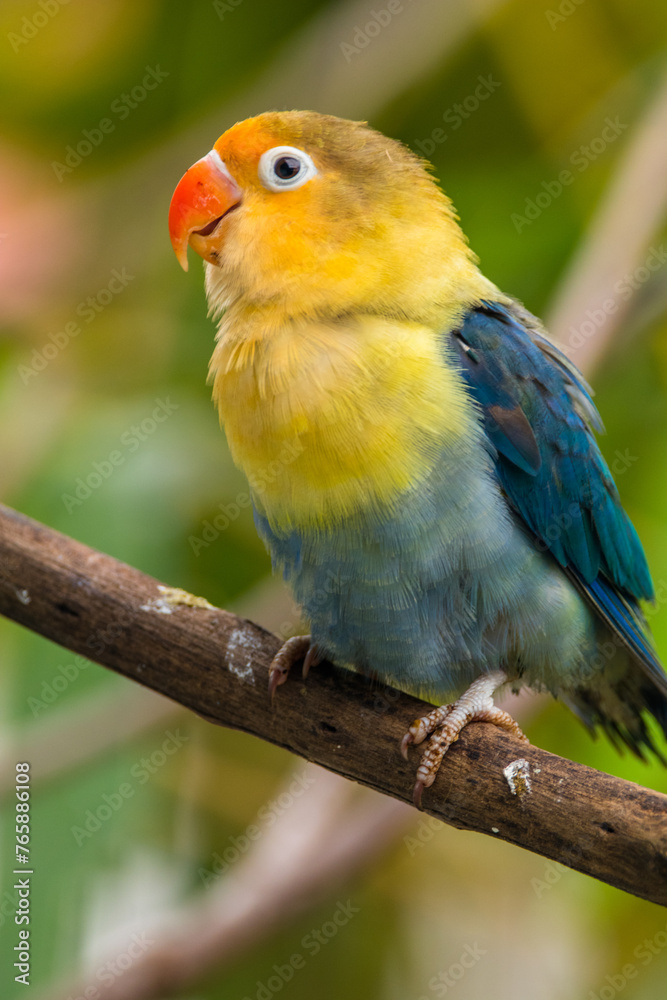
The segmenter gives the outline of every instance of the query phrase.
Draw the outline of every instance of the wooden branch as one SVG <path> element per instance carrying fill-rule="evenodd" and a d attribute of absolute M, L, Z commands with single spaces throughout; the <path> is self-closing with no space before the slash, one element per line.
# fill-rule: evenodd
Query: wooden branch
<path fill-rule="evenodd" d="M 406 765 L 397 746 L 410 721 L 427 710 L 425 703 L 397 691 L 374 685 L 352 672 L 320 664 L 305 683 L 295 674 L 277 694 L 273 708 L 267 696 L 267 669 L 280 640 L 253 623 L 215 608 L 167 604 L 157 580 L 0 505 L 0 613 L 52 640 L 169 697 L 212 722 L 249 732 L 358 782 L 409 803 L 418 756 L 415 751 Z M 447 756 L 434 786 L 424 793 L 424 811 L 453 826 L 494 836 L 548 857 L 650 901 L 667 906 L 667 796 L 520 743 L 490 725 L 471 724 Z M 513 782 L 508 768 L 516 761 L 525 761 Z"/>

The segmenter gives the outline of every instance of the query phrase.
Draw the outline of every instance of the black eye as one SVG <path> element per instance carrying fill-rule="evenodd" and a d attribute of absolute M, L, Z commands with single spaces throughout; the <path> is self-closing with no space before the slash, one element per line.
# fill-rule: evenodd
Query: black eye
<path fill-rule="evenodd" d="M 277 177 L 282 180 L 288 180 L 297 176 L 301 168 L 301 162 L 296 157 L 288 156 L 282 156 L 274 163 L 274 172 Z"/>
<path fill-rule="evenodd" d="M 273 147 L 262 154 L 258 164 L 258 176 L 263 186 L 271 191 L 277 192 L 299 188 L 317 174 L 317 169 L 308 153 L 296 147 L 286 145 Z"/>

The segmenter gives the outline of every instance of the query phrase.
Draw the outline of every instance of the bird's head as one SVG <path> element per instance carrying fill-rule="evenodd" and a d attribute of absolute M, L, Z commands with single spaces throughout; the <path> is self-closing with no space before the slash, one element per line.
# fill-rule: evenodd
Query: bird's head
<path fill-rule="evenodd" d="M 286 316 L 339 314 L 358 309 L 427 320 L 459 298 L 469 302 L 488 292 L 489 284 L 480 274 L 450 204 L 422 162 L 409 149 L 360 123 L 311 112 L 269 112 L 233 125 L 184 175 L 173 194 L 168 221 L 172 243 L 180 264 L 186 269 L 188 245 L 207 262 L 207 290 L 213 311 L 238 302 L 253 309 L 278 309 Z"/>

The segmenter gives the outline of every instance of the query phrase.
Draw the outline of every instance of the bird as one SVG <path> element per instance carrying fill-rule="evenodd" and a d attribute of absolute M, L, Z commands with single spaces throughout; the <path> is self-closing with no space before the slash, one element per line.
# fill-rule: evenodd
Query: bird
<path fill-rule="evenodd" d="M 567 704 L 592 732 L 603 730 L 617 747 L 662 756 L 647 718 L 652 715 L 667 737 L 667 677 L 657 655 L 641 603 L 655 598 L 645 554 L 595 438 L 603 429 L 588 383 L 523 304 L 486 278 L 431 167 L 406 146 L 363 123 L 311 111 L 269 111 L 231 125 L 177 183 L 169 209 L 169 235 L 179 263 L 187 271 L 189 246 L 203 259 L 209 312 L 219 325 L 208 376 L 232 457 L 248 478 L 257 530 L 302 609 L 310 634 L 287 639 L 268 672 L 270 696 L 302 659 L 304 672 L 323 659 L 427 698 L 438 707 L 406 728 L 400 751 L 428 741 L 415 774 L 414 802 L 432 785 L 446 752 L 471 721 L 487 721 L 526 741 L 516 721 L 493 700 L 500 689 L 547 691 Z"/>

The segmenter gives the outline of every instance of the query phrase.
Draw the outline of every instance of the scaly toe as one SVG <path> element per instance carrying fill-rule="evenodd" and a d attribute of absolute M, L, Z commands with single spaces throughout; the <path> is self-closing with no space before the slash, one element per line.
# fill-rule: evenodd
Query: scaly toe
<path fill-rule="evenodd" d="M 437 708 L 425 716 L 415 719 L 402 739 L 401 744 L 401 753 L 404 759 L 408 760 L 408 747 L 413 744 L 418 745 L 421 743 L 437 729 L 443 723 L 453 706 L 449 704 Z"/>
<path fill-rule="evenodd" d="M 498 671 L 477 678 L 455 703 L 439 707 L 414 722 L 401 742 L 401 753 L 406 759 L 409 745 L 421 743 L 427 736 L 431 737 L 422 755 L 413 792 L 413 801 L 419 806 L 424 788 L 428 788 L 433 784 L 444 756 L 452 745 L 458 740 L 463 729 L 471 722 L 477 721 L 492 723 L 524 742 L 529 742 L 516 722 L 507 712 L 497 707 L 493 701 L 493 692 L 508 680 L 504 672 Z"/>
<path fill-rule="evenodd" d="M 313 648 L 310 635 L 292 637 L 285 642 L 274 657 L 269 669 L 268 689 L 271 702 L 278 687 L 286 681 L 291 668 L 294 664 L 305 657 L 305 661 L 308 661 L 308 669 L 313 662 L 313 656 L 308 659 Z M 306 662 L 304 662 L 304 669 L 307 674 Z"/>

